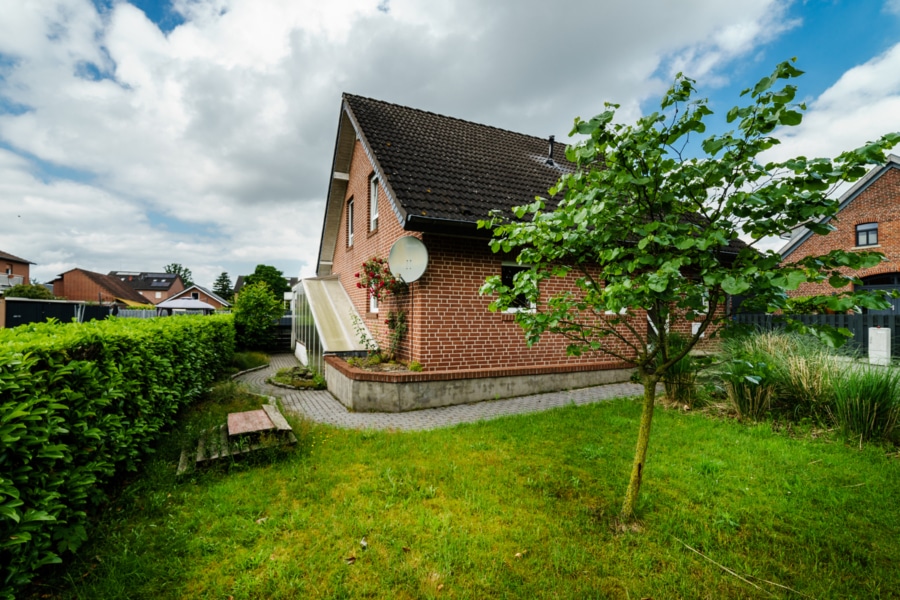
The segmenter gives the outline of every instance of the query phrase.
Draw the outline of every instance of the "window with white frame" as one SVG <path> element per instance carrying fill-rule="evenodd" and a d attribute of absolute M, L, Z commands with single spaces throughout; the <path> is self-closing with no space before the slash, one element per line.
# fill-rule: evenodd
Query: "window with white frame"
<path fill-rule="evenodd" d="M 373 176 L 370 181 L 369 223 L 369 231 L 375 231 L 378 227 L 378 206 L 379 186 L 379 182 L 378 178 Z"/>
<path fill-rule="evenodd" d="M 369 294 L 369 313 L 379 313 L 378 299 L 370 289 Z"/>
<path fill-rule="evenodd" d="M 352 198 L 347 203 L 347 246 L 353 246 L 354 224 L 354 215 L 353 217 L 354 209 L 354 202 Z"/>
<path fill-rule="evenodd" d="M 865 223 L 856 226 L 856 246 L 858 247 L 878 245 L 878 223 Z"/>
<path fill-rule="evenodd" d="M 514 279 L 517 274 L 523 272 L 528 271 L 531 267 L 519 265 L 515 263 L 503 263 L 501 266 L 501 283 L 505 286 L 510 288 L 514 287 Z M 519 294 L 507 310 L 507 312 L 533 311 L 536 305 L 528 299 L 524 294 Z"/>
<path fill-rule="evenodd" d="M 199 292 L 192 292 L 191 294 L 191 298 L 195 300 L 199 300 Z"/>

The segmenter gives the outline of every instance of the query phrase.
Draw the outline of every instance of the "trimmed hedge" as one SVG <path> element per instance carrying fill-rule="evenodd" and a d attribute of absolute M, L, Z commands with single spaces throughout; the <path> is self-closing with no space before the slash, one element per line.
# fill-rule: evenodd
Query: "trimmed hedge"
<path fill-rule="evenodd" d="M 234 350 L 234 328 L 230 315 L 143 319 L 114 319 L 77 324 L 39 323 L 0 331 L 0 597 L 11 597 L 30 580 L 40 566 L 61 561 L 59 554 L 76 549 L 88 537 L 85 530 L 87 511 L 105 501 L 105 486 L 119 473 L 136 470 L 142 455 L 165 427 L 171 424 L 179 407 L 193 402 L 228 367 Z"/>

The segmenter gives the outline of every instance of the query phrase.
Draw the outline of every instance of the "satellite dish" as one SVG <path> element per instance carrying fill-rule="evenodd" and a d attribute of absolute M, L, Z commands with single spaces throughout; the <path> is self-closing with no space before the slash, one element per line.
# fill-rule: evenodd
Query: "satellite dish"
<path fill-rule="evenodd" d="M 392 274 L 408 284 L 417 281 L 424 273 L 428 263 L 428 254 L 427 249 L 420 239 L 412 236 L 407 236 L 397 239 L 393 244 L 388 257 L 388 264 Z"/>

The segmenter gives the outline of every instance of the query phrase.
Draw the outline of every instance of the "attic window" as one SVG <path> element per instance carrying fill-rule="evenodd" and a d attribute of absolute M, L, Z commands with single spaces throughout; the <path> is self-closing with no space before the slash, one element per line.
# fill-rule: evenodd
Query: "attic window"
<path fill-rule="evenodd" d="M 379 185 L 379 181 L 377 177 L 372 177 L 370 181 L 370 191 L 369 210 L 370 222 L 369 231 L 376 231 L 378 227 L 378 205 Z"/>
<path fill-rule="evenodd" d="M 856 246 L 859 247 L 878 245 L 878 223 L 865 223 L 856 226 Z"/>

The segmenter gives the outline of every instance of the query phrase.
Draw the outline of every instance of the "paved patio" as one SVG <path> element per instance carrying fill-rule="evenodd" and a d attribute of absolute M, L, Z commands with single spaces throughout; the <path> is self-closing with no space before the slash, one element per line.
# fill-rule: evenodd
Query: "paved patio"
<path fill-rule="evenodd" d="M 264 381 L 279 369 L 297 366 L 300 362 L 291 354 L 277 354 L 271 356 L 271 362 L 267 368 L 240 375 L 236 379 L 245 383 L 258 393 L 279 397 L 285 410 L 321 423 L 325 423 L 344 428 L 396 430 L 426 430 L 491 419 L 514 414 L 532 413 L 569 405 L 583 405 L 614 398 L 638 396 L 643 395 L 643 386 L 631 383 L 619 383 L 565 391 L 532 395 L 500 400 L 398 413 L 351 413 L 327 391 L 297 391 L 270 385 Z"/>

